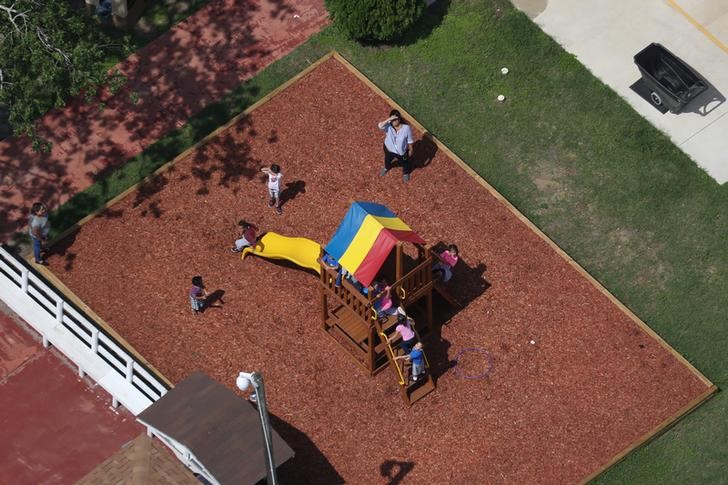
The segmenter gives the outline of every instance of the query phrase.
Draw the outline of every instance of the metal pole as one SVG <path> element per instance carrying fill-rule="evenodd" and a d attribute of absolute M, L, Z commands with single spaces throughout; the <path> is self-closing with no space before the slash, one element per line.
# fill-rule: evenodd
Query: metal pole
<path fill-rule="evenodd" d="M 257 406 L 260 418 L 266 452 L 268 479 L 268 485 L 277 485 L 276 467 L 274 462 L 272 441 L 264 385 L 262 375 L 254 371 L 250 377 L 255 389 L 257 400 Z"/>

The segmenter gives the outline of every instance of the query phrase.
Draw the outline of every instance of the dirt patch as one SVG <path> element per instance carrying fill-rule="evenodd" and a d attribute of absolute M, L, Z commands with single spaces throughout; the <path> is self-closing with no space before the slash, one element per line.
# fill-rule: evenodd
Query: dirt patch
<path fill-rule="evenodd" d="M 411 483 L 565 483 L 585 478 L 705 391 L 708 386 L 649 335 L 498 200 L 444 154 L 416 136 L 421 155 L 411 182 L 404 186 L 399 169 L 380 178 L 382 141 L 376 125 L 392 107 L 335 60 L 329 60 L 203 147 L 186 155 L 168 174 L 115 205 L 56 248 L 49 265 L 69 287 L 175 383 L 198 368 L 232 388 L 238 371 L 260 369 L 265 375 L 274 426 L 296 452 L 296 458 L 280 471 L 288 483 L 382 483 L 402 478 Z M 321 328 L 317 278 L 308 272 L 254 257 L 243 260 L 229 252 L 237 220 L 244 218 L 267 230 L 327 243 L 352 200 L 371 200 L 387 205 L 428 242 L 453 242 L 459 246 L 464 264 L 449 285 L 468 304 L 425 344 L 439 382 L 437 390 L 409 409 L 402 403 L 394 373 L 384 372 L 370 379 Z M 285 185 L 294 184 L 280 216 L 266 206 L 267 192 L 258 167 L 272 163 L 281 164 Z M 192 316 L 187 298 L 191 276 L 202 274 L 209 290 L 221 293 L 220 307 Z M 458 370 L 455 359 L 461 349 L 482 348 L 489 355 L 468 353 Z M 469 379 L 487 367 L 492 367 L 484 378 Z"/>

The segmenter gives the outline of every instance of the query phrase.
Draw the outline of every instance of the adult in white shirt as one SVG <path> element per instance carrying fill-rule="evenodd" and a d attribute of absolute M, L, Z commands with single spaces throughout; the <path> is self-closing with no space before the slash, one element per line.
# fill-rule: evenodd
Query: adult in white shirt
<path fill-rule="evenodd" d="M 410 180 L 412 147 L 414 142 L 410 126 L 403 120 L 398 110 L 391 110 L 389 118 L 378 123 L 379 129 L 384 132 L 384 167 L 380 172 L 380 176 L 385 176 L 392 167 L 392 162 L 396 159 L 400 160 L 403 170 L 403 179 L 406 184 Z"/>

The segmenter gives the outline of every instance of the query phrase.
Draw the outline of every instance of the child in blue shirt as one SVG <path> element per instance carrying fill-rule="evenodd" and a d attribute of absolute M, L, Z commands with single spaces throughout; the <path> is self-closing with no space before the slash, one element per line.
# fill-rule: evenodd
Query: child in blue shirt
<path fill-rule="evenodd" d="M 423 346 L 421 342 L 417 342 L 411 352 L 407 355 L 396 357 L 395 360 L 410 360 L 412 364 L 412 380 L 416 382 L 419 379 L 424 376 L 425 370 L 425 361 L 424 357 Z"/>

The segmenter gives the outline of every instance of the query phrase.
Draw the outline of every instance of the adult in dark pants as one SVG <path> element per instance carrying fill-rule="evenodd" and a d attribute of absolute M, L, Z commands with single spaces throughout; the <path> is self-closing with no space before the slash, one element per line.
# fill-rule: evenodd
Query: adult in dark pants
<path fill-rule="evenodd" d="M 396 159 L 400 160 L 403 170 L 403 180 L 406 184 L 410 180 L 412 147 L 414 142 L 410 126 L 403 120 L 398 110 L 391 110 L 389 118 L 378 123 L 379 129 L 384 132 L 385 136 L 384 141 L 384 167 L 380 172 L 381 176 L 385 176 L 392 167 L 392 162 Z"/>
<path fill-rule="evenodd" d="M 29 234 L 32 240 L 35 263 L 45 265 L 46 261 L 43 257 L 43 253 L 50 229 L 47 207 L 42 202 L 37 202 L 32 205 L 29 221 Z"/>

